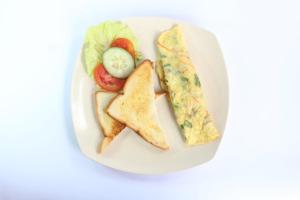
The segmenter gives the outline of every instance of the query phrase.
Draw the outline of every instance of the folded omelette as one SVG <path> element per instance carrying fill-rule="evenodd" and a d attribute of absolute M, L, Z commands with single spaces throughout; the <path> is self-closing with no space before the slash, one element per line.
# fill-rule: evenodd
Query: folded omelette
<path fill-rule="evenodd" d="M 161 33 L 157 41 L 157 46 L 159 55 L 159 59 L 157 63 L 157 71 L 161 82 L 162 88 L 164 88 L 168 91 L 173 110 L 175 114 L 176 120 L 180 128 L 185 141 L 188 145 L 205 144 L 215 140 L 219 137 L 219 133 L 212 120 L 207 110 L 205 103 L 201 84 L 195 69 L 188 55 L 182 31 L 180 26 L 176 25 L 171 29 Z"/>

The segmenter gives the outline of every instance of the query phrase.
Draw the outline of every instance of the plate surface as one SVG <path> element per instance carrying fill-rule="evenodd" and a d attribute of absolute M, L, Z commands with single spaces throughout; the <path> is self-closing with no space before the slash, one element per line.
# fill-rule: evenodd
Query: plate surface
<path fill-rule="evenodd" d="M 171 109 L 165 97 L 161 98 L 156 101 L 157 109 L 162 127 L 165 131 L 169 143 L 171 148 L 169 151 L 163 151 L 147 143 L 130 129 L 126 127 L 110 145 L 105 152 L 101 155 L 96 152 L 99 143 L 103 138 L 102 133 L 96 121 L 94 110 L 94 95 L 95 87 L 94 83 L 88 76 L 83 69 L 79 55 L 76 65 L 72 82 L 71 101 L 72 115 L 75 133 L 81 150 L 87 157 L 94 160 L 99 163 L 112 168 L 128 172 L 144 174 L 160 174 L 167 173 L 189 168 L 206 162 L 213 158 L 216 152 L 222 137 L 216 141 L 205 145 L 200 145 L 193 147 L 188 147 L 183 141 L 176 123 Z M 131 27 L 140 43 L 140 48 L 145 58 L 156 61 L 156 52 L 155 41 L 159 33 L 170 28 L 176 24 L 181 24 L 183 29 L 186 42 L 190 57 L 196 68 L 203 87 L 206 103 L 214 121 L 219 131 L 223 135 L 227 117 L 229 100 L 228 99 L 229 94 L 227 73 L 223 58 L 222 53 L 216 39 L 212 33 L 184 22 L 165 18 L 148 17 L 144 18 L 133 18 L 121 20 Z M 159 90 L 158 78 L 155 75 L 155 90 Z"/>

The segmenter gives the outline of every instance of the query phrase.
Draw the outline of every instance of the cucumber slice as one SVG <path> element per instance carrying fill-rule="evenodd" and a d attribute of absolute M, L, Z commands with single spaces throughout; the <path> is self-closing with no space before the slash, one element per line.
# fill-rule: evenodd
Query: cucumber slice
<path fill-rule="evenodd" d="M 125 78 L 129 76 L 134 69 L 135 64 L 132 56 L 125 50 L 121 48 L 116 47 L 112 47 L 105 51 L 103 55 L 103 63 L 105 68 L 108 72 L 111 75 L 118 78 Z"/>

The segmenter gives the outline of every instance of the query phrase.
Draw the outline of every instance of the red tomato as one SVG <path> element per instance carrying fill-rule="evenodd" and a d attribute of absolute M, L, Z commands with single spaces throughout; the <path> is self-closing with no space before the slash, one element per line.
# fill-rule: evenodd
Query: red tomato
<path fill-rule="evenodd" d="M 111 47 L 117 47 L 122 48 L 129 52 L 132 56 L 133 57 L 135 57 L 135 52 L 134 47 L 131 41 L 125 38 L 118 38 L 116 39 L 112 42 Z"/>
<path fill-rule="evenodd" d="M 124 79 L 116 78 L 110 75 L 106 70 L 103 65 L 104 64 L 99 64 L 94 70 L 94 78 L 97 84 L 102 88 L 106 90 L 115 92 L 121 90 L 124 86 L 126 80 Z"/>

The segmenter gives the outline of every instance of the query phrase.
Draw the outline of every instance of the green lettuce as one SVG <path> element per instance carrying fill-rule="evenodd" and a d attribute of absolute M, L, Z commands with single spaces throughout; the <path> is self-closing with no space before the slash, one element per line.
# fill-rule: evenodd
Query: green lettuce
<path fill-rule="evenodd" d="M 141 61 L 142 57 L 141 53 L 138 51 L 138 42 L 131 29 L 125 24 L 119 21 L 107 21 L 95 26 L 91 27 L 87 30 L 82 51 L 82 60 L 83 66 L 88 75 L 92 77 L 94 69 L 98 64 L 102 63 L 102 56 L 104 52 L 111 44 L 116 38 L 125 38 L 129 40 L 133 43 L 136 53 L 136 63 L 139 63 Z"/>

